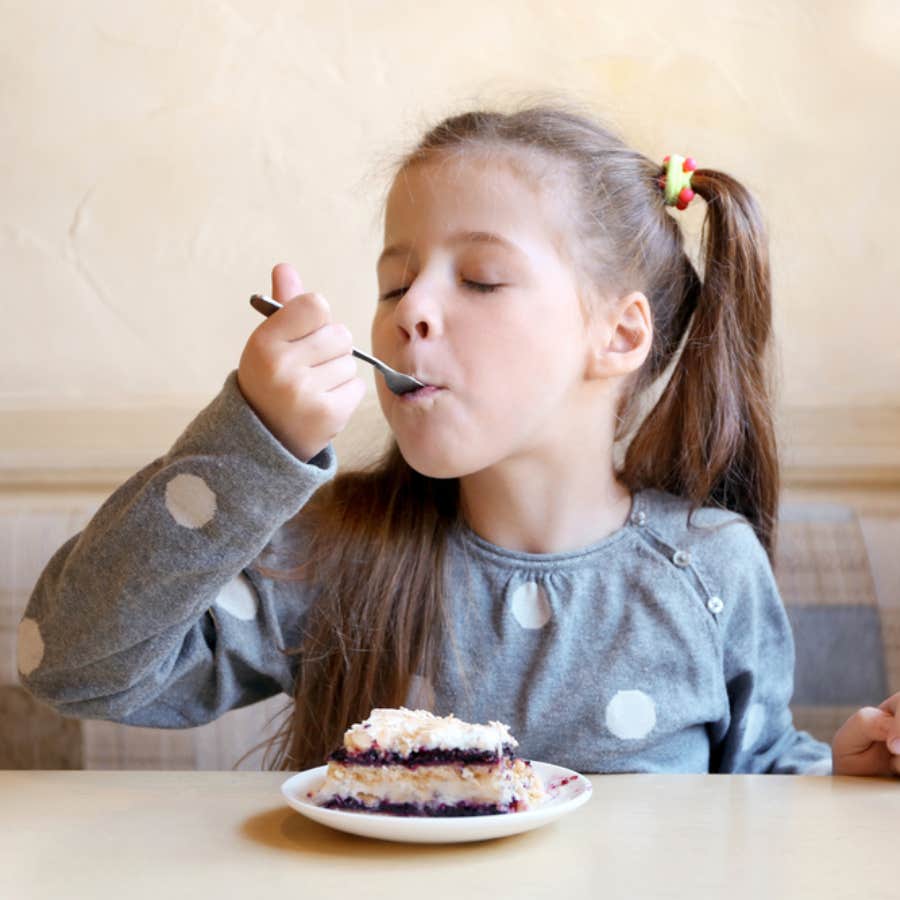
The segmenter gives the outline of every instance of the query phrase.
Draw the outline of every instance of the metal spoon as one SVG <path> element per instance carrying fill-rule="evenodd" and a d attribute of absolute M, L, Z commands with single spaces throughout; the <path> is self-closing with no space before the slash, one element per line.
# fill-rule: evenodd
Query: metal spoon
<path fill-rule="evenodd" d="M 398 372 L 376 358 L 352 347 L 352 355 L 370 364 L 383 374 L 388 388 L 394 393 L 400 395 L 413 391 L 426 386 L 415 378 Z M 269 316 L 282 308 L 282 304 L 267 295 L 253 294 L 250 298 L 251 306 L 265 316 Z"/>

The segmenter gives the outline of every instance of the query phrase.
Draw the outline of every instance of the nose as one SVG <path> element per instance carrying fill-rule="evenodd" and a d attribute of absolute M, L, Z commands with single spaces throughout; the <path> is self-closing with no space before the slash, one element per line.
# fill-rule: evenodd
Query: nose
<path fill-rule="evenodd" d="M 406 291 L 395 306 L 394 313 L 396 324 L 407 340 L 411 340 L 415 337 L 421 340 L 433 338 L 440 334 L 441 328 L 441 317 L 436 298 L 427 295 L 423 287 L 414 286 Z"/>

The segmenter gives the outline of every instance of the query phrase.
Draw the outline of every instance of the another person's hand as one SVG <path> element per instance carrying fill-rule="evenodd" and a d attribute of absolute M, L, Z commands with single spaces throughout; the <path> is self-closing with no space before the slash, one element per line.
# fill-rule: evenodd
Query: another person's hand
<path fill-rule="evenodd" d="M 285 307 L 269 317 L 252 332 L 242 352 L 237 375 L 238 385 L 247 402 L 274 436 L 300 460 L 307 462 L 319 453 L 346 425 L 365 394 L 365 383 L 357 374 L 357 361 L 352 355 L 352 336 L 346 326 L 332 322 L 330 308 L 324 297 L 316 293 L 302 293 L 303 285 L 295 269 L 290 264 L 280 263 L 272 269 L 272 296 Z"/>
<path fill-rule="evenodd" d="M 867 775 L 871 776 L 900 775 L 900 693 L 895 693 L 877 707 L 863 707 L 847 720 L 835 734 L 832 744 L 833 775 Z"/>

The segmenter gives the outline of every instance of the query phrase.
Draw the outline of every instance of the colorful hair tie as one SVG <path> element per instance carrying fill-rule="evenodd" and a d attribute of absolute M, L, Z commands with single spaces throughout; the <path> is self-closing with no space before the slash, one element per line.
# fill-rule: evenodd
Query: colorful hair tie
<path fill-rule="evenodd" d="M 663 161 L 663 166 L 666 171 L 666 175 L 659 178 L 660 187 L 664 189 L 666 205 L 674 205 L 680 210 L 684 210 L 696 194 L 690 187 L 692 173 L 697 167 L 696 162 L 692 157 L 685 158 L 676 154 L 666 155 Z"/>

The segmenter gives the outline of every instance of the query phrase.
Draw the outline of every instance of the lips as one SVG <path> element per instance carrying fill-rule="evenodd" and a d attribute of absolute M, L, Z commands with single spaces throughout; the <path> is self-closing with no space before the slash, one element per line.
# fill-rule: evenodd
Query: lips
<path fill-rule="evenodd" d="M 430 387 L 441 388 L 445 387 L 438 378 L 429 376 L 428 374 L 417 370 L 412 366 L 406 367 L 400 366 L 392 366 L 398 371 L 409 375 L 419 381 L 424 385 Z"/>
<path fill-rule="evenodd" d="M 413 403 L 436 395 L 446 390 L 441 387 L 426 384 L 425 386 L 409 392 L 399 395 L 398 399 L 403 403 Z"/>
<path fill-rule="evenodd" d="M 389 361 L 390 354 L 386 354 L 383 358 L 394 370 L 414 378 L 426 386 L 441 389 L 446 389 L 447 385 L 443 382 L 441 378 L 433 374 L 426 368 L 418 366 L 415 360 L 401 359 L 395 361 Z"/>

